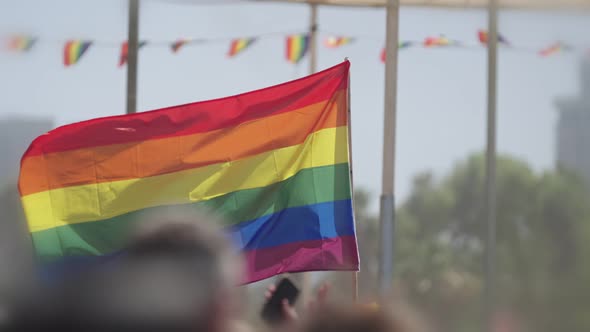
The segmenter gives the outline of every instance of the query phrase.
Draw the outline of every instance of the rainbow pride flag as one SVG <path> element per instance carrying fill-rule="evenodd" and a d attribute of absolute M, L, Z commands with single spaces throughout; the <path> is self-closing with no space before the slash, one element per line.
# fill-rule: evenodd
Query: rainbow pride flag
<path fill-rule="evenodd" d="M 64 64 L 66 67 L 77 63 L 84 54 L 88 49 L 92 43 L 90 41 L 74 40 L 70 40 L 65 43 L 64 49 Z"/>
<path fill-rule="evenodd" d="M 348 147 L 348 83 L 349 65 L 347 61 L 316 74 L 284 84 L 231 97 L 171 107 L 148 112 L 94 119 L 60 127 L 36 138 L 22 157 L 19 181 L 19 190 L 35 250 L 42 262 L 61 261 L 64 257 L 84 259 L 110 256 L 124 251 L 124 238 L 129 229 L 141 221 L 140 215 L 160 206 L 181 205 L 196 209 L 206 208 L 225 216 L 227 232 L 243 252 L 247 263 L 246 283 L 286 272 L 329 270 L 357 270 L 359 265 L 352 209 Z"/>
<path fill-rule="evenodd" d="M 239 38 L 231 41 L 230 46 L 230 48 L 228 52 L 228 57 L 233 57 L 243 51 L 254 43 L 256 39 L 254 38 Z"/>
<path fill-rule="evenodd" d="M 296 64 L 304 57 L 308 50 L 309 46 L 309 39 L 310 39 L 308 34 L 298 34 L 296 35 L 291 35 L 287 36 L 286 43 L 286 57 L 289 62 Z"/>
<path fill-rule="evenodd" d="M 349 37 L 335 36 L 330 36 L 325 39 L 324 42 L 325 47 L 330 48 L 338 48 L 345 45 L 349 44 L 353 42 L 353 38 Z"/>
<path fill-rule="evenodd" d="M 18 52 L 25 52 L 30 51 L 38 39 L 30 36 L 21 35 L 17 35 L 19 36 L 14 36 L 8 39 L 7 48 L 8 50 Z"/>
<path fill-rule="evenodd" d="M 126 41 L 122 43 L 118 66 L 120 67 L 124 66 L 127 62 L 128 52 L 128 42 Z M 140 49 L 148 43 L 145 41 L 139 41 L 138 45 L 138 49 Z"/>
<path fill-rule="evenodd" d="M 190 42 L 190 40 L 186 39 L 178 39 L 171 44 L 170 47 L 173 53 L 177 53 L 183 46 Z"/>

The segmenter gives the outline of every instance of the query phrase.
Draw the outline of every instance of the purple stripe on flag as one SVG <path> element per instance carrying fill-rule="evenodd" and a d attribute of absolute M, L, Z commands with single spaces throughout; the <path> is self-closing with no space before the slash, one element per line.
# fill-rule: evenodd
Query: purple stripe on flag
<path fill-rule="evenodd" d="M 251 283 L 257 281 L 279 274 L 287 272 L 299 272 L 333 270 L 352 271 L 358 271 L 359 267 L 359 262 L 355 236 L 342 236 L 328 239 L 295 242 L 275 247 L 248 251 L 244 252 L 246 264 L 246 279 L 242 283 Z"/>

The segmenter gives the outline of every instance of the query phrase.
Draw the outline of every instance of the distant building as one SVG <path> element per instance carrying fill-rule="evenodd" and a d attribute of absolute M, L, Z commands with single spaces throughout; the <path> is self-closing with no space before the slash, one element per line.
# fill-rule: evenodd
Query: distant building
<path fill-rule="evenodd" d="M 0 157 L 0 186 L 13 182 L 15 185 L 20 166 L 20 159 L 34 138 L 53 129 L 54 124 L 53 120 L 44 118 L 36 118 L 18 117 L 14 116 L 12 117 L 0 118 Z"/>
<path fill-rule="evenodd" d="M 590 183 L 590 60 L 586 60 L 582 62 L 581 79 L 581 88 L 579 96 L 565 99 L 559 99 L 556 103 L 559 113 L 559 118 L 557 128 L 557 162 L 558 166 L 566 168 L 576 172 L 582 176 Z"/>

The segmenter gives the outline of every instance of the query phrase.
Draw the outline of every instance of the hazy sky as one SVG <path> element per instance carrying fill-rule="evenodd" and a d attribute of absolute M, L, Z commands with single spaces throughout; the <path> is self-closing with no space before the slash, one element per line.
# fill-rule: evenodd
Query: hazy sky
<path fill-rule="evenodd" d="M 140 24 L 140 39 L 168 41 L 181 37 L 228 38 L 218 42 L 187 47 L 172 55 L 167 45 L 149 45 L 140 51 L 138 107 L 141 111 L 244 92 L 300 77 L 308 72 L 307 59 L 297 67 L 284 60 L 284 33 L 306 31 L 309 11 L 305 5 L 242 4 L 195 6 L 160 0 L 142 1 Z M 32 51 L 23 55 L 0 54 L 0 117 L 12 114 L 53 117 L 58 125 L 90 118 L 123 113 L 125 109 L 126 70 L 117 67 L 120 41 L 126 39 L 127 20 L 126 1 L 116 0 L 0 0 L 0 34 L 27 33 L 38 35 L 41 39 Z M 486 52 L 484 48 L 474 47 L 467 49 L 426 50 L 419 48 L 402 51 L 400 56 L 397 179 L 396 192 L 401 199 L 410 191 L 413 174 L 430 169 L 441 175 L 469 153 L 482 150 L 485 143 Z M 554 137 L 557 114 L 553 104 L 555 97 L 578 95 L 578 66 L 583 52 L 542 59 L 533 52 L 500 50 L 499 89 L 499 150 L 526 159 L 538 170 L 550 168 L 554 165 Z M 319 49 L 319 69 L 326 68 L 348 57 L 352 64 L 352 113 L 355 186 L 367 188 L 377 195 L 380 191 L 384 73 L 384 67 L 379 58 L 385 35 L 385 11 L 378 9 L 354 9 L 321 7 L 319 13 L 321 36 L 333 33 L 359 37 L 357 42 L 337 50 Z M 501 13 L 500 32 L 514 44 L 535 50 L 559 40 L 590 49 L 590 14 L 538 13 L 512 11 Z M 422 40 L 425 36 L 442 34 L 476 45 L 476 30 L 486 27 L 486 13 L 478 10 L 455 11 L 420 8 L 404 8 L 401 12 L 401 39 Z M 62 44 L 68 38 L 84 38 L 113 43 L 91 48 L 78 65 L 67 69 L 62 66 Z M 230 37 L 269 34 L 235 59 L 226 59 Z"/>

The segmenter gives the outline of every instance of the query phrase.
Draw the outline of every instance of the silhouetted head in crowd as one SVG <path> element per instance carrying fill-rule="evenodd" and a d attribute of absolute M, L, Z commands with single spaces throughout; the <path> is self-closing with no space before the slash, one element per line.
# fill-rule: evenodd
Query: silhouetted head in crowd
<path fill-rule="evenodd" d="M 241 265 L 222 232 L 212 226 L 218 222 L 211 216 L 192 213 L 180 213 L 171 209 L 165 209 L 148 216 L 139 222 L 140 227 L 125 251 L 107 263 L 94 267 L 66 281 L 43 297 L 44 304 L 38 304 L 34 316 L 37 321 L 24 321 L 25 326 L 38 324 L 43 330 L 92 332 L 123 331 L 199 331 L 224 332 L 228 330 L 236 302 L 235 286 L 241 274 Z"/>

